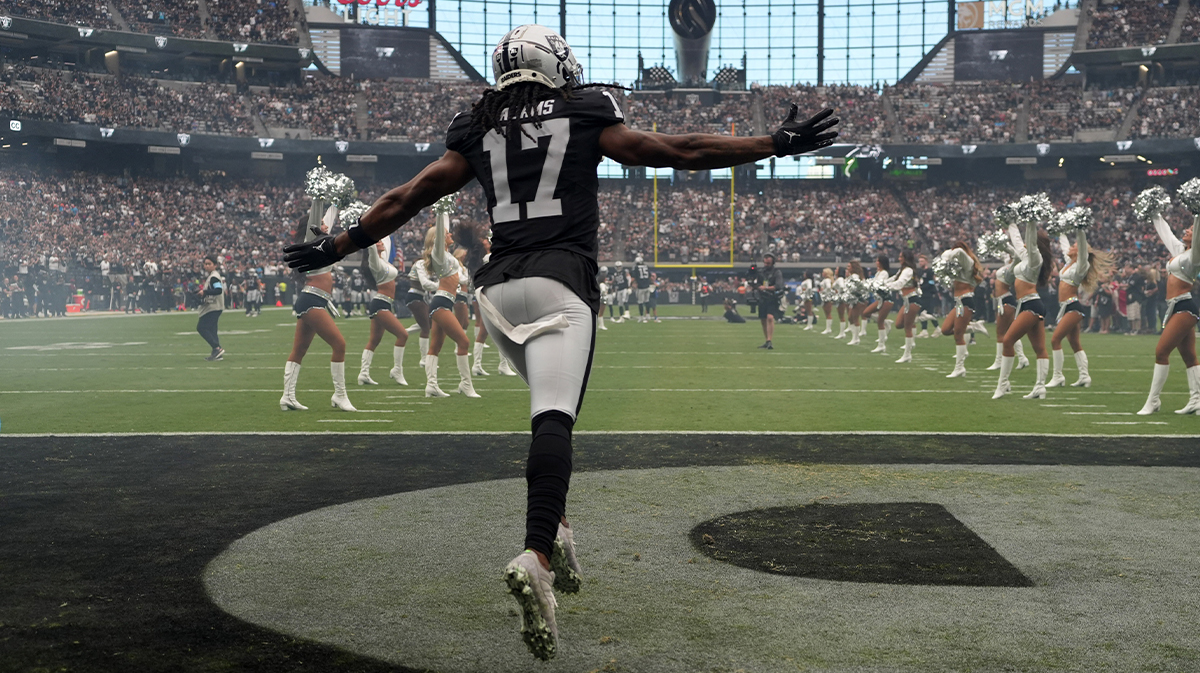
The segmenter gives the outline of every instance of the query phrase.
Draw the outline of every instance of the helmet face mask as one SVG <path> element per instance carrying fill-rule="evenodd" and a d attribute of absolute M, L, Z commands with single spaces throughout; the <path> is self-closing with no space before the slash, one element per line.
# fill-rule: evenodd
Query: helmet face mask
<path fill-rule="evenodd" d="M 540 25 L 528 24 L 513 29 L 500 40 L 492 54 L 492 62 L 497 91 L 520 82 L 535 82 L 551 88 L 562 88 L 566 86 L 577 86 L 582 83 L 582 67 L 574 57 L 572 49 L 560 35 Z"/>

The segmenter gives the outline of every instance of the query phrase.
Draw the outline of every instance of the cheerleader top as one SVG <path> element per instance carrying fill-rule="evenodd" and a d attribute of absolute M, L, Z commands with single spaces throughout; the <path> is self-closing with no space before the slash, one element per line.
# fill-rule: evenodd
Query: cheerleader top
<path fill-rule="evenodd" d="M 438 290 L 438 283 L 426 273 L 424 258 L 415 261 L 412 266 L 409 272 L 409 276 L 410 282 L 414 288 L 419 287 L 423 292 L 432 294 Z"/>
<path fill-rule="evenodd" d="M 826 293 L 830 292 L 833 288 L 833 283 L 832 279 L 828 278 L 822 278 L 820 282 L 820 289 L 822 293 Z"/>
<path fill-rule="evenodd" d="M 1070 246 L 1066 235 L 1060 235 L 1060 245 L 1063 254 L 1065 267 L 1060 272 L 1060 281 L 1077 288 L 1086 278 L 1090 270 L 1090 264 L 1088 260 L 1088 246 L 1085 232 L 1081 230 L 1077 234 L 1077 261 L 1071 262 L 1067 252 Z"/>
<path fill-rule="evenodd" d="M 961 248 L 952 248 L 944 251 L 939 256 L 941 260 L 948 262 L 957 259 L 959 271 L 951 280 L 956 283 L 962 283 L 974 286 L 976 283 L 974 273 L 975 261 L 965 249 Z"/>
<path fill-rule="evenodd" d="M 1152 218 L 1156 229 L 1163 243 L 1173 257 L 1167 265 L 1168 273 L 1188 283 L 1194 282 L 1200 269 L 1200 248 L 1195 239 L 1200 233 L 1200 216 L 1195 217 L 1193 225 L 1193 244 L 1189 250 L 1183 242 L 1174 236 L 1166 222 L 1161 216 L 1157 215 Z"/>
<path fill-rule="evenodd" d="M 368 256 L 368 265 L 376 284 L 377 285 L 393 281 L 398 277 L 399 273 L 396 267 L 383 259 L 375 245 L 367 246 L 366 253 Z"/>
<path fill-rule="evenodd" d="M 888 283 L 890 276 L 889 272 L 887 270 L 879 269 L 871 279 L 880 287 L 887 288 L 890 284 Z"/>
<path fill-rule="evenodd" d="M 465 266 L 460 264 L 459 277 L 461 291 L 464 293 L 469 293 L 471 288 L 470 285 L 471 281 L 468 270 Z"/>
<path fill-rule="evenodd" d="M 1039 279 L 1040 271 L 1044 262 L 1037 244 L 1038 223 L 1034 221 L 1027 223 L 1023 241 L 1019 236 L 1013 240 L 1015 254 L 1017 261 L 1013 268 L 1015 279 L 1036 285 Z M 1010 237 L 1014 234 L 1010 228 Z"/>
<path fill-rule="evenodd" d="M 895 291 L 901 291 L 907 289 L 917 289 L 918 283 L 912 268 L 907 266 L 902 268 L 900 272 L 888 282 L 888 288 Z"/>

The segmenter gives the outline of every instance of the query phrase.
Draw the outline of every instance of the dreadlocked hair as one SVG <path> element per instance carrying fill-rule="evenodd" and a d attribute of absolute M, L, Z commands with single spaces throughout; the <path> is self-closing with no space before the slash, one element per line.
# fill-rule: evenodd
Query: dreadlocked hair
<path fill-rule="evenodd" d="M 514 127 L 520 129 L 523 134 L 532 139 L 534 138 L 519 124 L 532 123 L 535 128 L 542 128 L 542 116 L 536 105 L 543 101 L 556 98 L 566 101 L 576 99 L 576 92 L 584 89 L 601 87 L 625 90 L 630 89 L 616 84 L 602 83 L 590 83 L 577 86 L 567 85 L 560 88 L 552 88 L 536 82 L 520 82 L 509 86 L 502 90 L 492 89 L 485 90 L 481 97 L 472 107 L 472 130 L 478 129 L 486 132 L 494 129 L 507 138 Z M 530 110 L 531 116 L 522 118 L 520 113 L 525 110 Z M 507 120 L 501 120 L 503 112 L 507 110 Z"/>

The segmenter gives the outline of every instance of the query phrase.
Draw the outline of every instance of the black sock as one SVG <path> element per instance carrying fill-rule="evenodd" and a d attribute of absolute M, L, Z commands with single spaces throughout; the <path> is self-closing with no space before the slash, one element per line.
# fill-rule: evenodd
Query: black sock
<path fill-rule="evenodd" d="M 572 468 L 572 452 L 571 435 L 574 422 L 565 412 L 551 410 L 537 415 L 532 421 L 532 439 L 526 473 L 528 493 L 525 548 L 551 555 L 559 523 L 565 512 L 565 504 Z"/>

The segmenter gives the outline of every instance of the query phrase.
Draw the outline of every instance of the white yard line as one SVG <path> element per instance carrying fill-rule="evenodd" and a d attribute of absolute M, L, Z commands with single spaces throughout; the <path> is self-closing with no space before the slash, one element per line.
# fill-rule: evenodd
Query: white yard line
<path fill-rule="evenodd" d="M 1093 415 L 1110 416 L 1117 415 L 1121 416 L 1134 415 L 1134 412 L 1063 412 L 1064 415 Z"/>
<path fill-rule="evenodd" d="M 733 431 L 708 430 L 598 431 L 576 430 L 574 435 L 651 435 L 662 436 L 666 435 L 755 436 L 783 436 L 794 437 L 817 436 L 917 436 L 980 437 L 1000 436 L 1007 437 L 1033 437 L 1090 438 L 1094 437 L 1167 438 L 1200 439 L 1200 434 L 1127 434 L 1115 435 L 1096 433 L 946 432 L 904 431 Z M 318 434 L 333 434 L 328 432 L 298 431 L 283 432 L 277 431 L 211 431 L 207 432 L 119 432 L 97 433 L 7 433 L 0 436 L 5 438 L 106 437 L 210 436 L 304 436 Z M 374 433 L 378 434 L 424 436 L 529 436 L 529 430 L 507 431 L 423 431 L 405 430 Z M 1112 425 L 1153 424 L 1160 425 L 1170 424 L 1165 422 L 1097 422 L 1091 424 Z M 318 422 L 394 422 L 389 420 L 318 419 Z"/>
<path fill-rule="evenodd" d="M 395 421 L 383 419 L 320 419 L 316 422 L 323 423 L 392 423 Z"/>
<path fill-rule="evenodd" d="M 1056 408 L 1104 408 L 1108 405 L 1099 404 L 1095 405 L 1077 404 L 1040 404 L 1041 407 Z"/>

